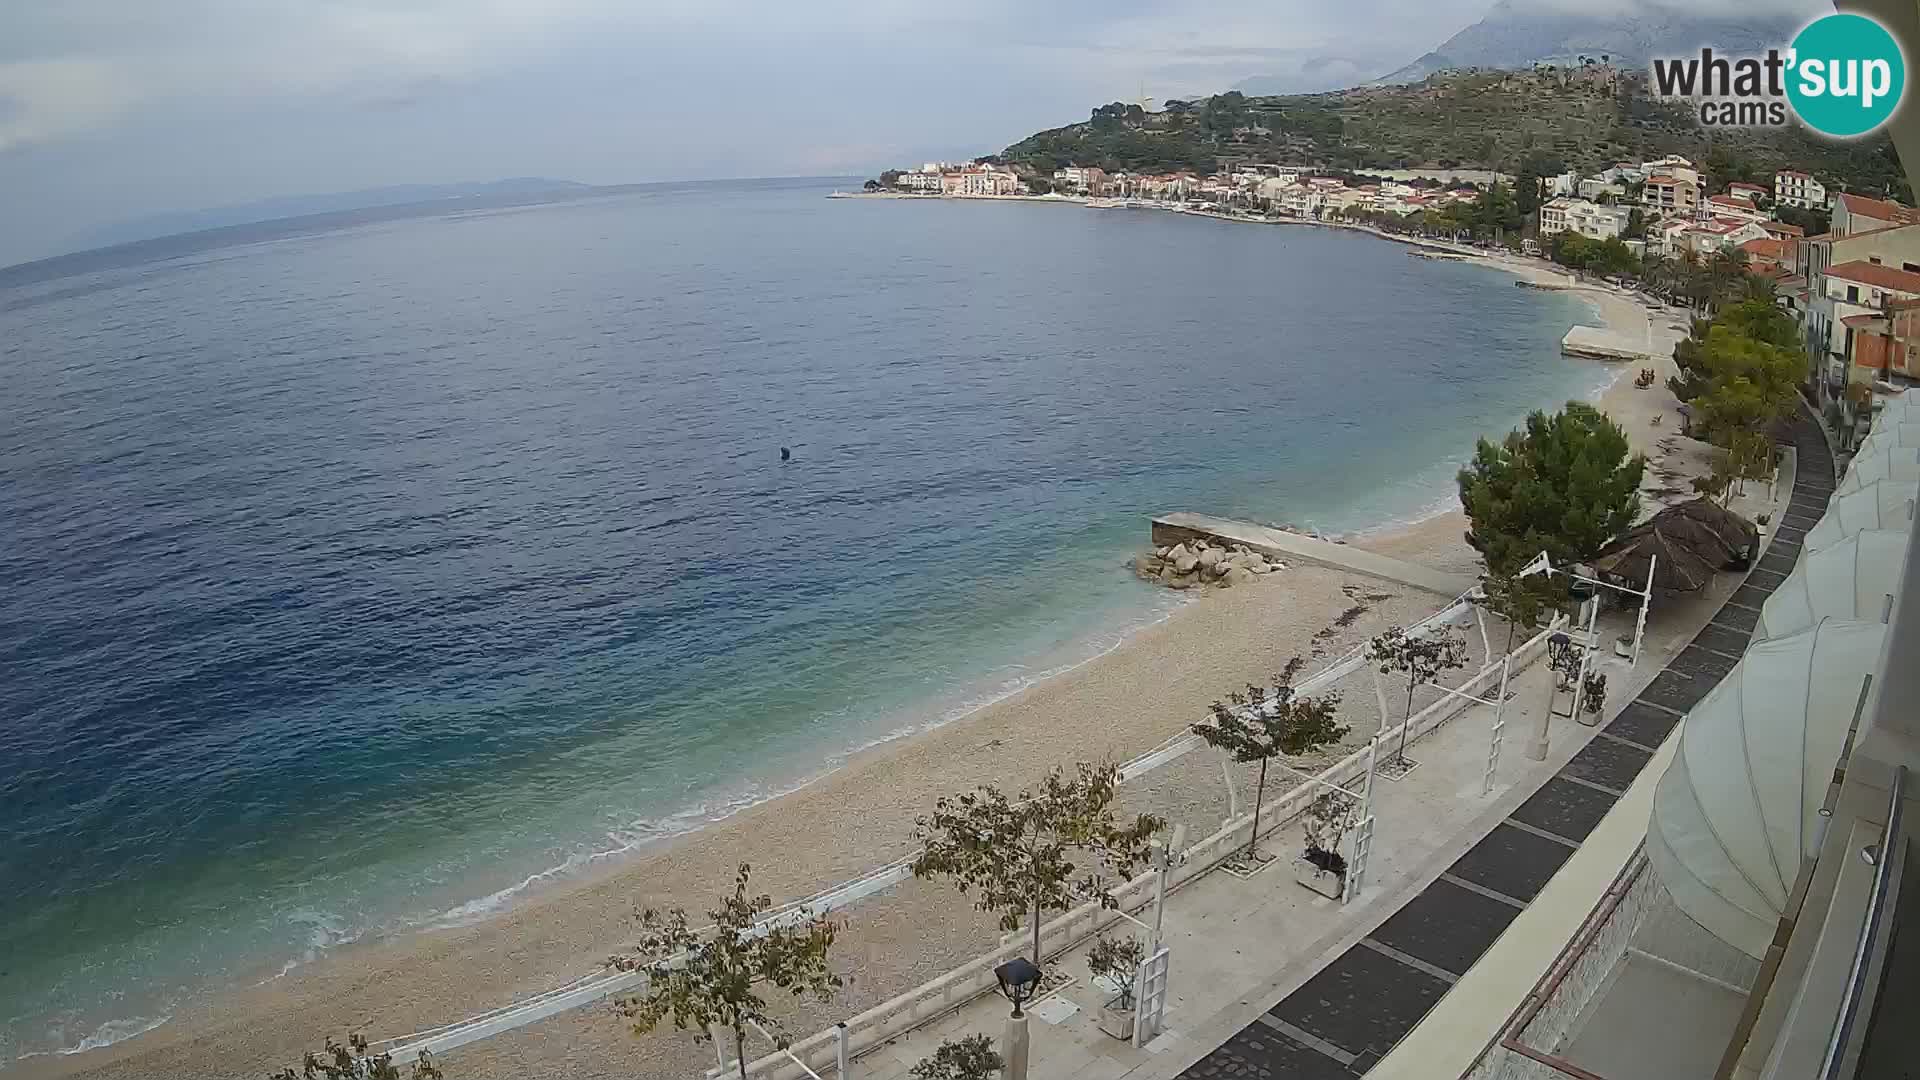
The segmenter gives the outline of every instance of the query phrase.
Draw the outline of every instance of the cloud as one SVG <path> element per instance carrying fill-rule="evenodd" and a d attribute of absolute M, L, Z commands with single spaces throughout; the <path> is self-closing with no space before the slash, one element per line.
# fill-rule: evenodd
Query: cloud
<path fill-rule="evenodd" d="M 44 59 L 0 63 L 0 153 L 90 130 L 109 122 L 130 102 L 127 89 L 109 65 L 85 59 Z"/>

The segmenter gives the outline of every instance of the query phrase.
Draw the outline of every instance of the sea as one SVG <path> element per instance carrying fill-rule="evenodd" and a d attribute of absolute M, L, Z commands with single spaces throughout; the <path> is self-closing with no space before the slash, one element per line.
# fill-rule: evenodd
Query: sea
<path fill-rule="evenodd" d="M 984 201 L 828 199 L 832 180 L 677 185 L 551 205 L 382 216 L 254 240 L 136 244 L 44 270 L 0 274 L 0 1062 L 104 1046 L 160 1024 L 199 996 L 281 977 L 345 944 L 482 919 L 569 878 L 803 784 L 863 748 L 929 728 L 1101 653 L 1183 602 L 1126 570 L 1156 512 L 1184 509 L 1345 534 L 1418 519 L 1453 506 L 1452 479 L 1480 436 L 1504 433 L 1532 409 L 1591 395 L 1609 373 L 1559 355 L 1559 338 L 1591 309 L 1485 266 L 1409 258 L 1404 246 L 1352 231 L 1226 222 L 1178 213 Z"/>

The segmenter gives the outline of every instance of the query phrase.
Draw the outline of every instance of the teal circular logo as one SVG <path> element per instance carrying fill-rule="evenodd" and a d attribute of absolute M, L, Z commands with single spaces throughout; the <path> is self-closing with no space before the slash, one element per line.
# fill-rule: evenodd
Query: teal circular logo
<path fill-rule="evenodd" d="M 1848 13 L 1825 16 L 1809 24 L 1795 37 L 1790 54 L 1787 91 L 1790 104 L 1802 122 L 1821 134 L 1844 138 L 1868 134 L 1885 124 L 1903 98 L 1905 77 L 1903 52 L 1894 37 L 1877 21 L 1861 15 Z"/>

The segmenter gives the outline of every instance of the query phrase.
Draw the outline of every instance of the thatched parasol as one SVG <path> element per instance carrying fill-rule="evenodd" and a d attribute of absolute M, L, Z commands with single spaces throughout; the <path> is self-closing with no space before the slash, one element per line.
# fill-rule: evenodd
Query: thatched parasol
<path fill-rule="evenodd" d="M 1748 520 L 1704 496 L 1663 509 L 1653 520 L 1672 519 L 1666 528 L 1699 538 L 1697 546 L 1703 556 L 1709 556 L 1708 544 L 1713 544 L 1726 553 L 1720 564 L 1721 569 L 1742 569 L 1758 546 L 1759 530 Z"/>
<path fill-rule="evenodd" d="M 1670 591 L 1694 591 L 1706 585 L 1718 570 L 1742 565 L 1750 556 L 1758 535 L 1751 523 L 1703 498 L 1666 508 L 1608 544 L 1591 562 L 1597 570 L 1633 582 L 1645 581 L 1650 561 L 1655 559 L 1653 587 Z"/>

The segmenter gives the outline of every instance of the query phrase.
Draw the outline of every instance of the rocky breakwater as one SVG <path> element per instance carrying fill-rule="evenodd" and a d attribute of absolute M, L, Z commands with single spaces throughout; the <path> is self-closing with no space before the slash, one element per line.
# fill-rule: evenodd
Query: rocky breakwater
<path fill-rule="evenodd" d="M 1143 579 L 1177 589 L 1211 586 L 1224 588 L 1256 582 L 1286 566 L 1244 546 L 1210 543 L 1203 539 L 1193 539 L 1171 547 L 1163 547 L 1134 559 L 1131 564 L 1136 574 Z"/>

